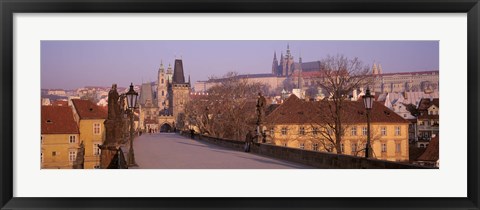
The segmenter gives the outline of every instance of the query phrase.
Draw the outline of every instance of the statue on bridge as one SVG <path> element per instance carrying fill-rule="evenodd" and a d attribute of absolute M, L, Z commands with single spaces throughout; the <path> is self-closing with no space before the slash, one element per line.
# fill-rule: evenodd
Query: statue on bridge
<path fill-rule="evenodd" d="M 259 92 L 258 95 L 256 107 L 257 121 L 257 125 L 261 125 L 264 122 L 265 114 L 266 99 L 265 98 L 262 94 L 263 93 Z"/>
<path fill-rule="evenodd" d="M 118 94 L 116 84 L 112 84 L 112 87 L 108 94 L 108 113 L 107 118 L 104 123 L 105 127 L 105 140 L 102 145 L 98 145 L 101 150 L 101 161 L 100 166 L 102 169 L 107 168 L 126 168 L 126 165 L 122 165 L 125 163 L 122 150 L 120 148 L 123 138 L 122 134 L 122 130 L 124 125 L 123 118 L 124 103 L 125 97 Z M 116 165 L 117 166 L 111 166 L 114 161 Z"/>

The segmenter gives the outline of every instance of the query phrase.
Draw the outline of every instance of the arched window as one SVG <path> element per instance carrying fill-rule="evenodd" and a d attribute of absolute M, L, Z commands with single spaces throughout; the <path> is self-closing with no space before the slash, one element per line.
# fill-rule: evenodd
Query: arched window
<path fill-rule="evenodd" d="M 162 89 L 162 96 L 164 96 L 164 91 Z M 163 84 L 163 79 L 162 82 Z"/>
<path fill-rule="evenodd" d="M 162 77 L 161 82 L 161 84 L 164 84 L 164 79 Z"/>

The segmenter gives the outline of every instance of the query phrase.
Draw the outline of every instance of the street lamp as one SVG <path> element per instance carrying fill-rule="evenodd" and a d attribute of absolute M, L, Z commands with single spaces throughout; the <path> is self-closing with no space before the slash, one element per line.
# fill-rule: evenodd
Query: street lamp
<path fill-rule="evenodd" d="M 370 90 L 367 86 L 366 94 L 363 97 L 364 105 L 366 110 L 367 122 L 367 142 L 365 150 L 365 157 L 367 158 L 371 157 L 371 153 L 370 138 L 370 110 L 371 110 L 373 106 L 374 96 L 370 94 Z"/>
<path fill-rule="evenodd" d="M 136 108 L 137 102 L 138 93 L 134 91 L 133 84 L 134 83 L 131 83 L 129 91 L 126 93 L 128 109 L 130 110 L 130 146 L 128 154 L 128 165 L 131 166 L 136 166 L 134 154 L 133 144 L 134 132 L 134 109 Z"/>

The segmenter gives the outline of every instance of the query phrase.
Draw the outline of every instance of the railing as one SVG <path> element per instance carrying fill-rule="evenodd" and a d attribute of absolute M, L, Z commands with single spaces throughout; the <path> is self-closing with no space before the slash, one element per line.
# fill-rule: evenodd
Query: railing
<path fill-rule="evenodd" d="M 253 143 L 250 152 L 252 153 L 302 164 L 317 168 L 336 169 L 428 169 L 428 167 L 402 163 L 358 157 L 340 154 L 331 153 L 300 149 L 260 143 Z M 195 139 L 228 148 L 239 151 L 243 151 L 244 145 L 244 141 L 233 140 L 211 137 L 203 135 L 195 135 Z M 182 135 L 190 137 L 188 132 L 183 132 Z"/>

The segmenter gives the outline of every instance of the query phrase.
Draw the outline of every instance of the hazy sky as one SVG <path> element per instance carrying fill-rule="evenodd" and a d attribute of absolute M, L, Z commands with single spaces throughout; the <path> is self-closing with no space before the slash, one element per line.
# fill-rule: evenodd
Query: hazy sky
<path fill-rule="evenodd" d="M 205 80 L 211 75 L 222 76 L 229 71 L 235 71 L 241 74 L 248 73 L 270 73 L 274 50 L 279 58 L 281 53 L 285 53 L 288 42 L 296 63 L 300 54 L 303 62 L 315 61 L 320 60 L 328 55 L 342 54 L 350 58 L 357 57 L 365 63 L 371 66 L 374 61 L 381 64 L 384 73 L 391 72 L 439 70 L 439 41 L 294 41 L 289 40 L 281 41 L 260 41 L 41 41 L 41 87 L 71 89 L 87 86 L 110 86 L 115 83 L 122 87 L 126 87 L 132 82 L 136 84 L 156 80 L 158 69 L 162 60 L 166 68 L 169 63 L 173 63 L 175 56 L 183 59 L 185 78 L 191 75 L 192 84 L 198 80 Z"/>

